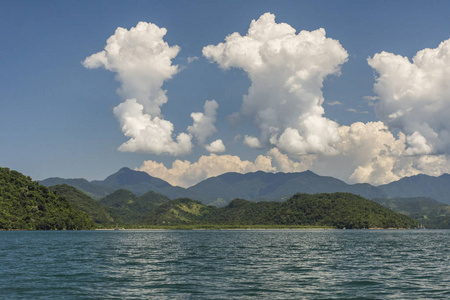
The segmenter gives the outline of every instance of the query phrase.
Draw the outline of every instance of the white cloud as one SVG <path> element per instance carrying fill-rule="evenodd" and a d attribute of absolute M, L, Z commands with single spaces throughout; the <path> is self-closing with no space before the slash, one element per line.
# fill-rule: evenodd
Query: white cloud
<path fill-rule="evenodd" d="M 119 150 L 134 152 L 178 155 L 188 153 L 191 149 L 191 137 L 184 133 L 179 134 L 175 141 L 172 136 L 174 128 L 171 122 L 163 119 L 160 108 L 167 100 L 166 91 L 162 89 L 163 83 L 178 72 L 178 66 L 172 64 L 172 60 L 179 52 L 179 46 L 169 46 L 163 39 L 167 31 L 165 28 L 161 28 L 151 23 L 140 22 L 129 30 L 119 27 L 108 40 L 104 50 L 86 58 L 83 64 L 86 68 L 96 68 L 103 67 L 108 70 L 116 73 L 116 79 L 122 84 L 119 93 L 126 101 L 114 108 L 114 112 L 121 125 L 123 133 L 130 139 L 119 147 Z"/>
<path fill-rule="evenodd" d="M 156 117 L 153 118 L 148 114 L 143 113 L 144 105 L 137 103 L 136 99 L 129 99 L 114 108 L 114 112 L 121 125 L 121 129 L 125 136 L 130 137 L 130 139 L 119 147 L 119 151 L 124 151 L 146 153 L 180 155 L 186 154 L 190 152 L 192 147 L 191 138 L 188 134 L 182 133 L 178 135 L 176 141 L 172 140 L 173 126 L 172 122 Z"/>
<path fill-rule="evenodd" d="M 275 22 L 275 16 L 268 13 L 253 21 L 245 36 L 235 33 L 226 37 L 225 43 L 203 47 L 203 55 L 223 69 L 242 68 L 252 81 L 239 112 L 233 115 L 233 119 L 249 119 L 259 128 L 259 137 L 244 135 L 243 143 L 249 147 L 269 150 L 265 155 L 260 155 L 253 161 L 243 160 L 236 156 L 211 154 L 200 158 L 197 162 L 175 160 L 170 168 L 154 161 L 145 161 L 140 169 L 176 185 L 187 187 L 209 177 L 229 172 L 245 173 L 260 170 L 268 172 L 295 172 L 310 169 L 317 173 L 333 176 L 350 182 L 368 182 L 377 185 L 420 173 L 438 175 L 450 170 L 447 154 L 450 149 L 450 124 L 447 117 L 450 113 L 450 40 L 444 41 L 438 48 L 419 51 L 413 60 L 386 52 L 379 53 L 368 59 L 368 63 L 378 74 L 374 90 L 377 96 L 363 97 L 372 103 L 381 121 L 342 126 L 324 116 L 322 88 L 325 77 L 340 73 L 340 66 L 347 61 L 348 54 L 338 41 L 326 37 L 324 29 L 297 32 L 289 24 Z M 119 28 L 108 40 L 104 50 L 85 59 L 84 66 L 88 68 L 104 68 L 115 73 L 121 85 L 119 92 L 125 101 L 113 109 L 122 131 L 129 140 L 120 146 L 118 150 L 145 153 L 179 155 L 188 154 L 192 149 L 192 139 L 212 153 L 224 152 L 226 148 L 221 138 L 209 143 L 208 139 L 217 131 L 215 124 L 218 105 L 215 100 L 205 101 L 204 112 L 192 112 L 193 125 L 187 128 L 187 133 L 174 134 L 174 125 L 161 114 L 161 107 L 168 99 L 162 85 L 181 70 L 171 63 L 180 50 L 178 46 L 170 46 L 163 40 L 167 30 L 150 23 L 141 22 L 129 30 Z M 330 101 L 328 106 L 342 105 L 341 101 Z M 195 61 L 198 57 L 189 57 L 188 63 Z M 354 113 L 368 113 L 349 108 Z M 242 138 L 238 133 L 234 143 Z"/>
<path fill-rule="evenodd" d="M 243 144 L 251 148 L 262 148 L 262 146 L 258 138 L 251 136 L 245 135 L 244 137 Z"/>
<path fill-rule="evenodd" d="M 375 93 L 380 97 L 375 106 L 377 115 L 392 129 L 399 129 L 408 136 L 407 141 L 410 147 L 409 154 L 447 153 L 450 149 L 450 123 L 448 119 L 450 112 L 450 40 L 446 40 L 434 49 L 425 49 L 418 52 L 411 61 L 406 57 L 385 52 L 379 53 L 368 59 L 368 63 L 379 75 L 374 86 Z"/>
<path fill-rule="evenodd" d="M 198 112 L 190 113 L 193 120 L 193 125 L 188 127 L 188 132 L 192 135 L 197 138 L 198 141 L 202 144 L 204 144 L 207 138 L 211 136 L 217 131 L 214 125 L 216 118 L 216 112 L 218 105 L 215 100 L 205 101 L 204 109 L 204 113 Z"/>
<path fill-rule="evenodd" d="M 187 61 L 189 64 L 199 59 L 197 56 L 193 56 L 195 57 L 189 57 L 188 56 Z"/>
<path fill-rule="evenodd" d="M 210 144 L 205 146 L 205 147 L 209 152 L 214 153 L 221 153 L 226 151 L 226 148 L 221 139 L 217 139 L 219 140 L 214 141 Z"/>
<path fill-rule="evenodd" d="M 256 158 L 254 162 L 242 160 L 237 156 L 227 155 L 221 155 L 211 154 L 208 156 L 202 156 L 198 161 L 193 163 L 186 161 L 177 160 L 173 162 L 171 168 L 167 168 L 161 163 L 149 160 L 142 163 L 144 164 L 138 170 L 146 172 L 151 175 L 162 179 L 174 185 L 185 187 L 188 187 L 197 183 L 200 181 L 210 177 L 217 176 L 229 172 L 247 173 L 262 170 L 267 172 L 271 172 L 275 170 L 271 163 L 271 158 L 261 155 Z"/>
<path fill-rule="evenodd" d="M 359 114 L 368 114 L 368 111 L 359 111 L 356 109 L 352 108 L 349 108 L 345 110 L 347 111 Z"/>
<path fill-rule="evenodd" d="M 238 33 L 234 33 L 226 37 L 225 42 L 203 48 L 203 55 L 210 60 L 216 62 L 221 68 L 226 69 L 234 67 L 243 69 L 248 75 L 252 82 L 247 94 L 244 98 L 240 114 L 245 117 L 250 117 L 259 128 L 260 134 L 258 141 L 261 146 L 270 148 L 274 145 L 284 152 L 293 155 L 322 152 L 330 154 L 334 153 L 332 145 L 339 141 L 338 124 L 324 117 L 323 98 L 321 90 L 324 78 L 331 74 L 339 74 L 340 65 L 347 60 L 348 54 L 338 41 L 325 37 L 325 29 L 319 29 L 311 32 L 305 31 L 296 34 L 296 30 L 286 23 L 276 23 L 274 14 L 266 13 L 257 20 L 253 20 L 246 35 L 242 36 Z M 253 147 L 257 145 L 257 141 L 252 138 L 246 138 L 246 144 Z"/>
<path fill-rule="evenodd" d="M 342 105 L 343 104 L 339 101 L 331 101 L 333 102 L 328 102 L 325 104 L 332 106 L 338 105 Z"/>
<path fill-rule="evenodd" d="M 163 39 L 168 30 L 161 28 L 151 23 L 140 22 L 134 27 L 129 30 L 122 28 L 117 28 L 114 34 L 108 40 L 104 50 L 86 58 L 83 64 L 86 68 L 97 68 L 104 67 L 105 69 L 116 73 L 116 78 L 121 84 L 121 88 L 118 93 L 125 99 L 134 98 L 144 106 L 144 112 L 157 117 L 160 113 L 160 106 L 167 102 L 166 91 L 162 90 L 163 82 L 169 79 L 178 72 L 178 66 L 172 64 L 172 59 L 176 57 L 180 49 L 178 46 L 169 46 Z"/>

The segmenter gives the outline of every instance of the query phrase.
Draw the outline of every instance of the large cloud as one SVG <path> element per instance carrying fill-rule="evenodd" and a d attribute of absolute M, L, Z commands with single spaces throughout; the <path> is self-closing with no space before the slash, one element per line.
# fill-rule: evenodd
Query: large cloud
<path fill-rule="evenodd" d="M 191 136 L 184 133 L 179 134 L 174 141 L 173 136 L 173 125 L 170 121 L 164 120 L 161 114 L 161 106 L 167 101 L 166 91 L 162 89 L 163 83 L 178 72 L 178 67 L 172 64 L 172 60 L 179 52 L 179 46 L 169 46 L 163 39 L 167 31 L 165 28 L 161 28 L 151 23 L 139 22 L 136 27 L 130 29 L 118 28 L 108 40 L 104 50 L 86 58 L 83 63 L 86 68 L 96 68 L 103 67 L 108 70 L 116 73 L 116 79 L 122 84 L 118 94 L 128 100 L 114 108 L 114 113 L 121 124 L 123 133 L 131 139 L 118 148 L 122 151 L 179 155 L 187 153 L 191 150 Z"/>
<path fill-rule="evenodd" d="M 258 156 L 254 162 L 242 160 L 237 156 L 227 155 L 221 155 L 211 154 L 208 156 L 201 156 L 197 162 L 192 163 L 188 161 L 175 160 L 170 168 L 165 167 L 163 164 L 152 160 L 145 161 L 139 170 L 146 172 L 151 175 L 165 180 L 173 185 L 187 187 L 207 178 L 219 175 L 228 172 L 233 172 L 246 173 L 261 170 L 270 172 L 275 170 L 271 163 L 271 158 L 262 155 Z"/>
<path fill-rule="evenodd" d="M 311 32 L 305 31 L 296 34 L 296 30 L 286 23 L 276 23 L 274 14 L 266 13 L 257 20 L 253 20 L 246 35 L 242 36 L 238 33 L 234 33 L 226 37 L 225 42 L 217 45 L 209 45 L 203 49 L 203 55 L 224 69 L 235 67 L 243 69 L 248 75 L 252 82 L 247 95 L 244 98 L 241 110 L 241 116 L 251 117 L 260 130 L 259 138 L 248 136 L 244 139 L 245 144 L 254 147 L 270 147 L 274 145 L 284 152 L 293 155 L 301 155 L 309 153 L 335 153 L 334 144 L 339 141 L 338 124 L 324 117 L 323 100 L 321 88 L 326 76 L 339 73 L 339 66 L 346 61 L 348 54 L 338 41 L 326 37 L 324 29 L 319 29 Z"/>
<path fill-rule="evenodd" d="M 176 155 L 188 153 L 192 150 L 191 137 L 187 134 L 183 133 L 179 134 L 176 141 L 172 140 L 173 123 L 158 117 L 151 118 L 151 115 L 143 113 L 144 106 L 136 101 L 136 99 L 129 99 L 114 108 L 114 113 L 120 122 L 122 131 L 126 136 L 131 138 L 119 147 L 119 151 L 125 151 L 145 153 L 149 152 L 157 154 L 169 154 Z"/>
<path fill-rule="evenodd" d="M 373 90 L 379 95 L 379 101 L 375 106 L 377 114 L 391 129 L 398 129 L 407 135 L 408 148 L 405 154 L 410 155 L 420 155 L 438 153 L 448 153 L 450 149 L 450 123 L 448 119 L 450 112 L 450 40 L 446 40 L 434 49 L 425 49 L 418 52 L 411 61 L 406 57 L 385 52 L 379 53 L 368 59 L 369 64 L 379 75 Z"/>

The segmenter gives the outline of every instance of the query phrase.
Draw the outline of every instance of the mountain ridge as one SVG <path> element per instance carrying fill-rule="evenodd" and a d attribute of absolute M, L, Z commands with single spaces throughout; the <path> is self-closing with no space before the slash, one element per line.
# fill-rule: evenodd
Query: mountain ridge
<path fill-rule="evenodd" d="M 119 189 L 126 189 L 139 196 L 149 191 L 164 195 L 171 199 L 184 198 L 196 199 L 207 205 L 224 206 L 234 199 L 239 198 L 252 201 L 282 201 L 297 193 L 306 193 L 310 194 L 323 193 L 346 192 L 361 196 L 368 199 L 406 197 L 430 197 L 446 204 L 450 204 L 450 174 L 443 174 L 437 177 L 421 174 L 404 178 L 384 185 L 376 186 L 366 183 L 349 184 L 332 176 L 323 176 L 310 171 L 287 173 L 280 172 L 274 173 L 259 171 L 242 174 L 243 173 L 230 172 L 206 179 L 188 188 L 173 186 L 170 183 L 141 171 L 136 171 L 125 167 L 103 180 L 95 180 L 90 182 L 84 179 L 76 179 L 48 178 L 39 183 L 48 186 L 59 184 L 67 184 L 79 189 L 97 200 L 101 199 Z"/>

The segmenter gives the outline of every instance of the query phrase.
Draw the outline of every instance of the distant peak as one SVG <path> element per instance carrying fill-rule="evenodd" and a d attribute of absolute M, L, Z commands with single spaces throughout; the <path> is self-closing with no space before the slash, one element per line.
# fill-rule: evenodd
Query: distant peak
<path fill-rule="evenodd" d="M 309 175 L 316 175 L 317 177 L 317 174 L 309 170 L 308 170 L 301 172 L 302 174 Z"/>
<path fill-rule="evenodd" d="M 132 170 L 131 169 L 127 167 L 124 167 L 120 169 L 119 172 L 125 172 L 134 171 Z"/>

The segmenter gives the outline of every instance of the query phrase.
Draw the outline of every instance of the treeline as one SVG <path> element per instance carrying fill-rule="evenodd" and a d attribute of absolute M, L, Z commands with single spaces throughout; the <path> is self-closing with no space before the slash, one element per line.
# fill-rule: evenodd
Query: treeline
<path fill-rule="evenodd" d="M 90 229 L 94 228 L 94 224 L 89 215 L 76 208 L 67 200 L 62 197 L 58 197 L 46 187 L 41 185 L 18 172 L 5 168 L 0 168 L 0 229 L 7 230 L 15 229 L 24 230 L 69 230 Z"/>
<path fill-rule="evenodd" d="M 18 229 L 37 230 L 111 228 L 115 227 L 144 228 L 183 226 L 191 228 L 199 227 L 204 228 L 279 227 L 325 227 L 355 229 L 364 228 L 417 228 L 419 223 L 411 218 L 395 212 L 367 199 L 349 193 L 297 194 L 284 202 L 255 202 L 239 199 L 234 200 L 224 207 L 207 206 L 198 201 L 186 198 L 171 200 L 167 197 L 153 192 L 138 196 L 126 190 L 119 190 L 97 201 L 71 186 L 65 185 L 57 185 L 49 188 L 42 186 L 16 171 L 11 171 L 6 168 L 0 168 L 0 229 Z"/>
<path fill-rule="evenodd" d="M 181 199 L 170 201 L 161 205 L 143 217 L 143 223 L 151 225 L 179 225 L 184 224 L 240 226 L 245 225 L 265 225 L 269 227 L 273 225 L 326 227 L 355 229 L 370 228 L 417 228 L 418 222 L 404 215 L 396 213 L 374 202 L 349 193 L 338 193 L 310 195 L 298 193 L 285 202 L 252 202 L 240 199 L 236 199 L 224 207 L 220 208 L 204 205 L 197 201 L 186 199 Z"/>

